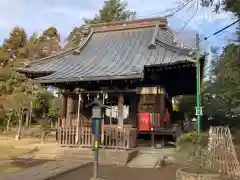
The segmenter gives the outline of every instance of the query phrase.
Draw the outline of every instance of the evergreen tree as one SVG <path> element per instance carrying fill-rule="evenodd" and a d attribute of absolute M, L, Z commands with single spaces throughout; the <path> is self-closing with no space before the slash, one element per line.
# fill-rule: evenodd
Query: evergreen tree
<path fill-rule="evenodd" d="M 136 12 L 128 10 L 127 7 L 128 6 L 127 2 L 124 2 L 120 0 L 106 0 L 102 9 L 100 9 L 98 14 L 92 19 L 85 19 L 85 23 L 88 24 L 92 24 L 108 22 L 121 21 L 127 20 L 131 20 L 135 18 L 136 14 Z"/>
<path fill-rule="evenodd" d="M 27 41 L 27 36 L 25 30 L 19 27 L 15 27 L 10 34 L 8 39 L 6 39 L 3 45 L 3 49 L 6 51 L 10 51 L 14 53 L 14 55 L 16 55 L 17 57 L 19 49 L 24 47 L 26 45 Z"/>
<path fill-rule="evenodd" d="M 30 59 L 28 58 L 32 58 L 34 55 L 37 43 L 38 43 L 38 37 L 36 33 L 33 33 L 30 37 L 25 46 L 19 50 L 19 54 L 24 57 Z"/>

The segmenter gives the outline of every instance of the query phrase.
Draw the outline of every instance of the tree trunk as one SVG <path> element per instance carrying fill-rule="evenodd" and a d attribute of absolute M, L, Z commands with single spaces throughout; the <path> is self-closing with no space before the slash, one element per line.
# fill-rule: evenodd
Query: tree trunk
<path fill-rule="evenodd" d="M 30 128 L 31 128 L 32 118 L 32 112 L 33 106 L 33 102 L 31 101 L 30 105 L 29 118 L 29 125 L 28 123 L 29 127 Z"/>
<path fill-rule="evenodd" d="M 23 115 L 20 111 L 19 115 L 19 119 L 18 128 L 17 134 L 15 138 L 15 140 L 20 140 L 21 137 L 22 127 Z"/>
<path fill-rule="evenodd" d="M 25 128 L 28 128 L 29 126 L 29 111 L 27 111 L 26 114 L 25 124 Z"/>
<path fill-rule="evenodd" d="M 46 136 L 46 131 L 44 129 L 41 134 L 41 143 L 43 144 L 45 142 Z"/>
<path fill-rule="evenodd" d="M 50 122 L 51 129 L 54 128 L 54 124 L 52 118 Z"/>
<path fill-rule="evenodd" d="M 7 132 L 9 132 L 10 124 L 11 120 L 11 116 L 8 116 L 7 124 L 6 129 Z"/>
<path fill-rule="evenodd" d="M 42 124 L 43 122 L 42 126 L 41 139 L 41 143 L 44 143 L 46 136 L 47 131 L 46 133 L 47 126 L 46 128 L 47 125 L 46 114 L 45 108 L 43 111 L 43 117 L 42 122 L 43 120 Z"/>

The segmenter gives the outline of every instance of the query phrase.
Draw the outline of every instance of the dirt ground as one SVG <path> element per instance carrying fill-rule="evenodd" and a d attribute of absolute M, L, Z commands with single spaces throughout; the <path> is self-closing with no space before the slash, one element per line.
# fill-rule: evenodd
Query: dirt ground
<path fill-rule="evenodd" d="M 9 174 L 19 172 L 31 167 L 43 164 L 44 163 L 48 161 L 44 160 L 40 160 L 28 159 L 18 158 L 18 157 L 29 153 L 35 151 L 37 151 L 36 146 L 36 145 L 40 143 L 40 140 L 35 138 L 26 138 L 18 141 L 14 140 L 14 138 L 6 136 L 0 136 L 0 147 L 1 151 L 0 156 L 0 176 L 5 174 Z"/>
<path fill-rule="evenodd" d="M 176 165 L 170 164 L 165 167 L 159 168 L 161 169 L 139 168 L 133 168 L 117 166 L 100 166 L 99 171 L 99 177 L 105 180 L 157 180 L 161 179 L 166 180 L 175 180 L 176 178 L 176 171 L 178 168 Z M 75 180 L 90 180 L 93 175 L 93 165 L 89 163 L 83 166 L 76 170 L 51 179 L 49 180 L 70 180 L 68 179 Z"/>

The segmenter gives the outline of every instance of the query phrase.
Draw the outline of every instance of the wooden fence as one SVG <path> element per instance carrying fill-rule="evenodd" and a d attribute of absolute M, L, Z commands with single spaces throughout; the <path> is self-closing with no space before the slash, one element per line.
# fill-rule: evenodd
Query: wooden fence
<path fill-rule="evenodd" d="M 101 141 L 100 147 L 104 148 L 119 149 L 131 149 L 136 147 L 136 141 L 137 129 L 129 127 L 119 128 L 116 126 L 104 126 L 103 129 L 103 135 Z M 58 143 L 61 146 L 74 147 L 86 147 L 90 148 L 93 147 L 93 137 L 90 126 L 80 126 L 78 129 L 76 125 L 71 127 L 59 127 L 59 129 L 57 137 Z"/>

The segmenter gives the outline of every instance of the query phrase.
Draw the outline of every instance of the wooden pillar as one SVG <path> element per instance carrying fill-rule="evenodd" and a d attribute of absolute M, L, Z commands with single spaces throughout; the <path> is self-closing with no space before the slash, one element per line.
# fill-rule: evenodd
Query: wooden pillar
<path fill-rule="evenodd" d="M 118 100 L 118 125 L 121 127 L 123 127 L 124 123 L 124 98 L 123 93 L 119 93 Z"/>
<path fill-rule="evenodd" d="M 72 125 L 72 121 L 74 109 L 74 102 L 73 97 L 72 95 L 68 95 L 67 98 L 67 109 L 66 120 L 66 124 L 67 126 L 71 126 Z"/>
<path fill-rule="evenodd" d="M 80 124 L 81 118 L 80 120 L 81 116 L 81 105 L 82 97 L 80 92 L 78 92 L 78 101 L 77 116 L 77 122 L 76 137 L 76 143 L 78 143 L 80 136 L 80 126 L 81 122 Z"/>
<path fill-rule="evenodd" d="M 131 121 L 132 125 L 132 127 L 137 127 L 137 118 L 136 120 L 137 113 L 137 109 L 136 98 L 136 94 L 137 93 L 133 94 L 131 99 L 130 100 L 129 113 L 129 117 Z"/>
<path fill-rule="evenodd" d="M 160 105 L 160 115 L 161 121 L 160 122 L 162 128 L 164 125 L 164 121 L 165 107 L 165 92 L 164 88 L 160 88 L 159 95 L 159 99 L 160 103 L 159 101 Z"/>
<path fill-rule="evenodd" d="M 66 114 L 67 100 L 66 95 L 62 94 L 60 98 L 60 104 L 61 102 L 60 111 L 60 120 L 61 118 L 59 126 L 65 126 L 66 120 Z"/>

